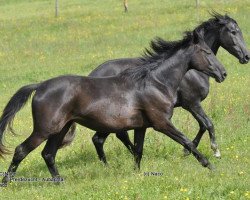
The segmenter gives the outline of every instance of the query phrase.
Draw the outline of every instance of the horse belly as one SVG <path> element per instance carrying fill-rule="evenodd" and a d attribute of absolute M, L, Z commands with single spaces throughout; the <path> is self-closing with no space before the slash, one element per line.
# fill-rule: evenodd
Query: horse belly
<path fill-rule="evenodd" d="M 109 106 L 102 106 L 96 107 L 90 111 L 89 111 L 87 115 L 83 116 L 82 116 L 80 124 L 81 124 L 91 129 L 98 131 L 105 132 L 103 131 L 116 132 L 122 130 L 127 130 L 142 127 L 145 125 L 145 121 L 140 111 L 136 110 L 135 108 L 124 106 L 111 105 Z"/>

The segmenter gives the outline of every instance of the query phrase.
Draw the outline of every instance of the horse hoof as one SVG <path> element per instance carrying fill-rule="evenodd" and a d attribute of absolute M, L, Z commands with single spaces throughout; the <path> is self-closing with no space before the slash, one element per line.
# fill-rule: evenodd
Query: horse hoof
<path fill-rule="evenodd" d="M 185 157 L 190 155 L 192 153 L 190 151 L 184 148 L 183 151 Z"/>
<path fill-rule="evenodd" d="M 55 181 L 54 184 L 55 185 L 60 185 L 62 183 L 60 182 Z"/>
<path fill-rule="evenodd" d="M 105 161 L 101 161 L 101 164 L 105 167 L 109 167 L 109 163 L 108 165 L 107 161 L 103 162 Z"/>
<path fill-rule="evenodd" d="M 207 166 L 208 169 L 212 171 L 215 171 L 216 167 L 215 169 L 215 166 L 209 163 Z"/>
<path fill-rule="evenodd" d="M 140 172 L 140 166 L 136 165 L 134 167 L 134 171 L 139 172 Z"/>
<path fill-rule="evenodd" d="M 221 157 L 220 151 L 219 150 L 215 152 L 214 155 L 215 157 L 220 159 Z"/>
<path fill-rule="evenodd" d="M 4 176 L 2 180 L 2 184 L 7 185 L 8 182 L 10 182 L 10 180 L 9 176 Z"/>
<path fill-rule="evenodd" d="M 61 181 L 62 183 L 64 179 L 60 176 L 57 176 L 53 177 L 53 178 L 55 186 L 56 185 L 60 185 L 61 183 Z"/>

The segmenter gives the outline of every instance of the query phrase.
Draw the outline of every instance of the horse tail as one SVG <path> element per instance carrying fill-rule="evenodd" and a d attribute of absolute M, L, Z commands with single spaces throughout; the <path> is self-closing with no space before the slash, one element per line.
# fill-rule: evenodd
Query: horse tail
<path fill-rule="evenodd" d="M 11 98 L 4 109 L 2 115 L 0 119 L 0 156 L 1 158 L 5 157 L 2 155 L 10 153 L 9 151 L 3 143 L 3 136 L 7 126 L 12 133 L 14 133 L 12 126 L 12 123 L 14 118 L 16 114 L 25 104 L 28 100 L 32 93 L 32 92 L 38 88 L 39 84 L 30 84 L 32 85 L 28 85 L 24 86 L 17 91 Z"/>

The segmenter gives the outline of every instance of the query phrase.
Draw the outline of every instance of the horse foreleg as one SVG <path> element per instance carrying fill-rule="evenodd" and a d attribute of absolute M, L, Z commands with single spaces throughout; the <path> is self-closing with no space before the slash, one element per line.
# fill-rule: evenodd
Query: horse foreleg
<path fill-rule="evenodd" d="M 170 121 L 163 122 L 159 122 L 159 120 L 157 120 L 155 124 L 153 126 L 155 130 L 161 132 L 166 135 L 173 139 L 175 141 L 183 146 L 190 151 L 201 164 L 202 166 L 207 167 L 210 169 L 212 169 L 213 168 L 211 164 L 209 162 L 196 148 L 192 141 L 191 141 L 182 133 L 176 129 Z"/>
<path fill-rule="evenodd" d="M 140 169 L 140 163 L 142 158 L 143 152 L 143 148 L 145 135 L 146 129 L 135 129 L 134 134 L 134 151 L 135 165 L 135 169 Z"/>
<path fill-rule="evenodd" d="M 191 112 L 194 117 L 198 122 L 200 126 L 200 129 L 198 133 L 194 139 L 193 142 L 196 148 L 198 146 L 202 137 L 206 130 L 208 130 L 211 144 L 211 148 L 214 152 L 214 156 L 218 158 L 222 157 L 221 156 L 220 151 L 217 144 L 215 135 L 214 126 L 212 122 L 206 114 L 200 104 L 199 104 L 192 106 L 187 109 L 190 113 Z"/>
<path fill-rule="evenodd" d="M 196 147 L 197 147 L 203 135 L 207 129 L 206 128 L 203 123 L 199 122 L 198 121 L 200 129 L 199 130 L 194 140 L 193 141 L 193 142 L 195 146 Z M 191 152 L 187 149 L 185 148 L 183 149 L 184 153 L 184 156 L 186 156 L 190 155 Z"/>
<path fill-rule="evenodd" d="M 130 140 L 128 135 L 127 131 L 122 131 L 117 133 L 116 132 L 116 137 L 125 145 L 132 155 L 133 153 L 134 155 L 134 146 Z"/>

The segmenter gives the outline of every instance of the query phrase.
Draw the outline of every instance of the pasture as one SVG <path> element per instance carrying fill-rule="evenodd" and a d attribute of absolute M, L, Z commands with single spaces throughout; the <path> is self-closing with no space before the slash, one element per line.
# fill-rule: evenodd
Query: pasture
<path fill-rule="evenodd" d="M 7 199 L 117 199 L 238 199 L 250 199 L 250 139 L 249 135 L 250 125 L 250 71 L 249 64 L 241 65 L 238 60 L 220 47 L 217 56 L 227 69 L 228 77 L 223 83 L 219 84 L 211 79 L 211 85 L 209 97 L 202 104 L 210 117 L 214 122 L 217 139 L 222 155 L 222 159 L 216 159 L 210 147 L 208 133 L 204 136 L 198 149 L 208 157 L 211 163 L 215 164 L 216 170 L 212 172 L 200 165 L 193 156 L 183 157 L 182 146 L 160 133 L 148 128 L 145 140 L 143 157 L 140 171 L 134 171 L 133 157 L 114 135 L 110 136 L 104 146 L 109 164 L 107 168 L 99 161 L 91 140 L 94 132 L 81 126 L 77 126 L 77 135 L 72 145 L 60 150 L 57 155 L 57 167 L 64 180 L 59 186 L 49 182 L 12 182 L 6 187 L 0 187 L 0 199 Z M 88 75 L 95 67 L 107 60 L 124 57 L 135 57 L 141 55 L 144 49 L 155 36 L 159 36 L 167 40 L 176 40 L 182 38 L 182 31 L 191 30 L 202 21 L 206 20 L 210 17 L 207 11 L 214 9 L 222 14 L 226 12 L 237 21 L 242 31 L 246 44 L 250 49 L 250 1 L 221 0 L 217 1 L 200 0 L 199 11 L 195 6 L 195 1 L 184 0 L 180 1 L 161 0 L 161 1 L 140 0 L 129 1 L 129 13 L 124 13 L 122 1 L 109 0 L 101 1 L 59 0 L 59 18 L 54 18 L 54 1 L 42 0 L 0 0 L 0 111 L 4 108 L 9 99 L 21 86 L 42 81 L 59 75 L 68 74 Z M 51 176 L 41 155 L 45 142 L 25 158 L 17 170 L 16 177 L 37 178 L 46 178 Z M 5 144 L 12 150 L 25 139 L 32 132 L 32 120 L 30 102 L 19 112 L 14 121 L 14 128 L 18 136 L 6 133 Z M 198 125 L 191 115 L 178 107 L 174 112 L 173 123 L 190 138 L 194 137 L 198 130 Z M 0 172 L 6 172 L 12 158 L 12 154 L 0 161 Z M 159 172 L 158 176 L 153 176 L 150 172 Z M 134 133 L 130 130 L 130 139 Z"/>

